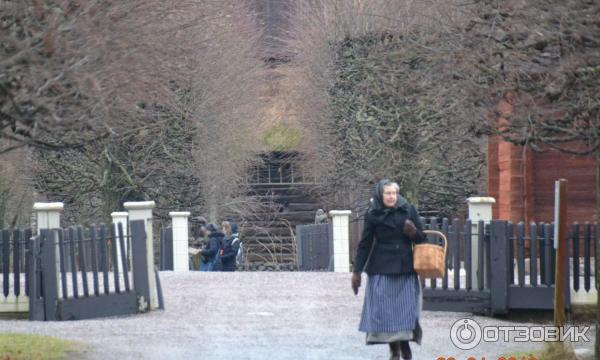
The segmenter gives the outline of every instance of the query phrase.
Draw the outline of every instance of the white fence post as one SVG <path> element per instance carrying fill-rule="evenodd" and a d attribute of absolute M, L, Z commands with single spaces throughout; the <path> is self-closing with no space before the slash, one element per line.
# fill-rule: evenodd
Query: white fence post
<path fill-rule="evenodd" d="M 60 228 L 60 216 L 64 208 L 64 203 L 60 202 L 48 203 L 43 203 L 39 202 L 34 204 L 33 208 L 36 213 L 36 221 L 37 225 L 36 234 L 40 235 L 42 229 L 55 229 Z M 60 250 L 57 236 L 54 240 L 55 244 L 56 264 L 56 269 L 60 269 Z M 56 275 L 57 279 L 57 284 L 60 284 L 60 271 L 57 271 Z M 59 287 L 57 285 L 57 297 Z M 75 271 L 73 268 L 71 271 Z"/>
<path fill-rule="evenodd" d="M 123 240 L 125 241 L 124 246 L 126 253 L 126 259 L 130 260 L 130 240 L 128 240 L 128 233 L 129 229 L 128 224 L 128 212 L 111 212 L 112 222 L 115 226 L 115 234 L 118 239 L 118 224 L 121 224 L 123 232 Z M 121 247 L 120 243 L 115 242 L 116 245 L 117 259 L 119 259 L 119 268 L 121 265 Z"/>
<path fill-rule="evenodd" d="M 474 287 L 478 282 L 478 261 L 479 247 L 483 245 L 478 243 L 478 224 L 480 220 L 484 220 L 484 225 L 489 224 L 492 219 L 492 205 L 497 201 L 492 197 L 471 197 L 467 199 L 469 211 L 469 218 L 471 221 L 472 238 L 471 245 L 471 254 L 472 258 L 471 267 L 471 280 Z M 486 278 L 485 267 L 482 274 L 484 279 Z"/>
<path fill-rule="evenodd" d="M 334 272 L 350 272 L 349 241 L 349 217 L 351 214 L 351 210 L 332 210 L 328 213 L 332 216 L 334 259 Z"/>
<path fill-rule="evenodd" d="M 189 271 L 188 236 L 188 217 L 190 216 L 190 212 L 170 212 L 169 215 L 172 219 L 173 249 L 173 271 Z"/>
<path fill-rule="evenodd" d="M 60 227 L 60 214 L 64 208 L 64 204 L 59 202 L 60 203 L 35 203 L 33 207 L 33 223 L 35 223 L 36 234 L 39 235 L 42 229 L 52 229 Z M 7 312 L 12 313 L 29 312 L 29 298 L 25 294 L 25 289 L 21 288 L 20 296 L 16 296 L 12 290 L 13 289 L 13 285 L 9 279 L 10 289 L 7 297 L 0 293 L 0 313 Z M 54 239 L 56 246 L 56 253 L 59 253 L 58 243 L 57 239 Z M 59 258 L 57 255 L 57 269 L 60 269 L 59 265 Z M 57 281 L 59 280 L 59 272 L 56 273 Z M 11 279 L 15 280 L 14 273 Z M 57 288 L 57 296 L 58 294 L 58 286 Z"/>
<path fill-rule="evenodd" d="M 64 208 L 64 204 L 62 202 L 48 203 L 35 203 L 33 208 L 37 215 L 36 216 L 37 227 L 36 234 L 39 236 L 41 229 L 51 229 L 60 228 L 60 215 Z"/>
<path fill-rule="evenodd" d="M 124 207 L 128 210 L 129 218 L 129 222 L 137 220 L 144 220 L 145 224 L 146 238 L 147 259 L 150 299 L 150 309 L 158 309 L 158 296 L 156 280 L 154 270 L 153 232 L 153 217 L 152 210 L 155 206 L 155 201 L 144 201 L 142 202 L 128 202 L 124 203 Z"/>

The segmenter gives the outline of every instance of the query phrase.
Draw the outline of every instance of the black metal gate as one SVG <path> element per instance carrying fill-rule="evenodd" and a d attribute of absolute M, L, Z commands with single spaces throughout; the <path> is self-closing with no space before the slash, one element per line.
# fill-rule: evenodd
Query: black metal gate
<path fill-rule="evenodd" d="M 149 274 L 148 269 L 144 221 L 131 221 L 131 264 L 128 264 L 125 241 L 121 225 L 108 227 L 103 226 L 86 229 L 80 227 L 65 229 L 42 230 L 40 236 L 33 237 L 30 255 L 30 266 L 28 274 L 29 298 L 29 320 L 72 320 L 130 314 L 150 310 L 149 276 L 156 276 L 159 307 L 164 308 L 160 286 L 157 273 Z"/>
<path fill-rule="evenodd" d="M 444 232 L 448 239 L 448 248 L 445 274 L 442 279 L 434 279 L 422 280 L 424 303 L 423 307 L 427 310 L 460 311 L 481 314 L 507 314 L 510 310 L 523 309 L 553 310 L 554 286 L 555 252 L 553 246 L 553 224 L 529 224 L 529 236 L 525 236 L 526 229 L 523 223 L 514 225 L 509 222 L 495 220 L 487 225 L 480 221 L 477 225 L 475 234 L 472 233 L 472 223 L 468 219 L 463 225 L 457 218 L 450 225 L 448 220 L 432 218 L 427 223 L 426 227 Z M 574 249 L 571 260 L 574 268 L 579 269 L 579 239 L 570 234 L 569 243 Z M 570 307 L 569 271 L 564 275 L 568 281 L 565 291 L 567 307 Z M 584 251 L 589 257 L 582 259 L 589 269 L 590 242 L 587 240 Z M 589 270 L 586 283 L 589 290 Z M 475 240 L 477 246 L 472 246 Z"/>
<path fill-rule="evenodd" d="M 296 249 L 298 265 L 298 269 L 302 271 L 321 270 L 333 270 L 333 243 L 332 228 L 330 224 L 316 224 L 312 225 L 298 225 L 296 228 Z"/>
<path fill-rule="evenodd" d="M 170 270 L 174 270 L 173 247 L 173 231 L 172 227 L 160 228 L 160 233 L 159 244 L 160 248 L 159 255 L 159 268 L 161 271 Z"/>
<path fill-rule="evenodd" d="M 433 217 L 422 221 L 427 229 L 440 231 L 446 235 L 448 244 L 444 277 L 440 279 L 429 279 L 421 281 L 423 292 L 423 309 L 430 310 L 467 312 L 482 314 L 489 314 L 492 294 L 484 278 L 485 274 L 491 274 L 489 257 L 490 251 L 489 244 L 486 240 L 484 222 L 479 222 L 475 240 L 478 245 L 476 254 L 472 254 L 472 224 L 469 219 L 462 225 L 458 219 L 454 219 L 451 225 L 447 218 L 441 219 Z"/>
<path fill-rule="evenodd" d="M 433 217 L 422 221 L 426 228 L 443 232 L 449 240 L 444 278 L 421 280 L 423 292 L 423 309 L 430 310 L 467 312 L 490 315 L 503 314 L 519 309 L 552 310 L 554 306 L 555 258 L 553 224 L 533 223 L 526 225 L 522 223 L 514 224 L 507 221 L 493 220 L 489 225 L 481 221 L 474 225 L 470 220 L 462 222 L 455 218 L 451 223 L 447 218 L 441 219 Z M 571 306 L 570 300 L 571 286 L 576 291 L 589 291 L 593 285 L 591 257 L 595 252 L 593 235 L 597 226 L 587 223 L 583 227 L 583 238 L 580 238 L 579 224 L 575 223 L 570 226 L 568 234 L 568 248 L 565 296 L 567 309 Z M 298 226 L 296 234 L 299 270 L 318 270 L 331 269 L 331 259 L 333 244 L 330 224 Z M 431 238 L 432 242 L 440 240 Z"/>

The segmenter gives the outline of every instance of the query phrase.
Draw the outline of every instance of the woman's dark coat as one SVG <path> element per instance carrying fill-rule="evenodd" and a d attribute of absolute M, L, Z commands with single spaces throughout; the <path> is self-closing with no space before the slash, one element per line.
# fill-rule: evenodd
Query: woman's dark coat
<path fill-rule="evenodd" d="M 207 245 L 205 249 L 201 252 L 203 259 L 203 263 L 208 263 L 214 261 L 216 256 L 218 252 L 221 247 L 224 236 L 223 232 L 211 232 L 208 238 Z"/>
<path fill-rule="evenodd" d="M 237 224 L 232 221 L 230 221 L 232 231 L 232 235 L 225 238 L 223 243 L 222 250 L 222 254 L 220 258 L 219 270 L 224 271 L 235 271 L 236 267 L 236 258 L 238 251 L 240 247 L 240 240 L 238 236 L 237 228 Z"/>
<path fill-rule="evenodd" d="M 220 258 L 220 270 L 225 271 L 235 271 L 236 267 L 236 258 L 240 245 L 238 237 L 233 235 L 225 238 L 224 243 L 222 249 L 222 254 Z"/>
<path fill-rule="evenodd" d="M 353 266 L 353 272 L 360 272 L 364 271 L 368 274 L 410 274 L 415 273 L 413 266 L 413 253 L 412 249 L 413 243 L 403 232 L 405 221 L 411 219 L 418 231 L 415 243 L 422 243 L 427 239 L 422 232 L 422 226 L 417 210 L 398 194 L 396 207 L 392 208 L 383 208 L 382 189 L 381 182 L 377 187 L 373 197 L 371 207 L 365 215 L 365 224 Z M 372 253 L 367 263 L 372 248 Z"/>

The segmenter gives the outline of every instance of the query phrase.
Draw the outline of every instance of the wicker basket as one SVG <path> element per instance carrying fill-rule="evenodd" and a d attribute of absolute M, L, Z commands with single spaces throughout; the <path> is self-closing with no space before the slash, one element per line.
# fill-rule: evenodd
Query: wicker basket
<path fill-rule="evenodd" d="M 445 235 L 439 231 L 429 230 L 425 230 L 424 233 L 430 235 L 435 235 L 441 237 L 445 243 L 441 246 L 434 244 L 418 244 L 414 246 L 413 253 L 413 265 L 415 270 L 421 278 L 440 278 L 444 276 L 445 264 L 447 245 L 447 239 Z"/>

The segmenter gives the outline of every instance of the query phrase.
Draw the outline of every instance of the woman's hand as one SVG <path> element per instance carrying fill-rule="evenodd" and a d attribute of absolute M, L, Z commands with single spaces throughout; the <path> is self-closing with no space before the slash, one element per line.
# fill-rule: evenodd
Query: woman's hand
<path fill-rule="evenodd" d="M 405 222 L 403 230 L 404 234 L 411 240 L 415 240 L 417 236 L 417 229 L 414 223 L 409 219 L 408 218 Z"/>
<path fill-rule="evenodd" d="M 361 284 L 361 273 L 359 272 L 354 272 L 352 276 L 352 281 L 351 279 L 352 287 L 353 291 L 356 296 L 358 294 L 358 290 Z"/>

